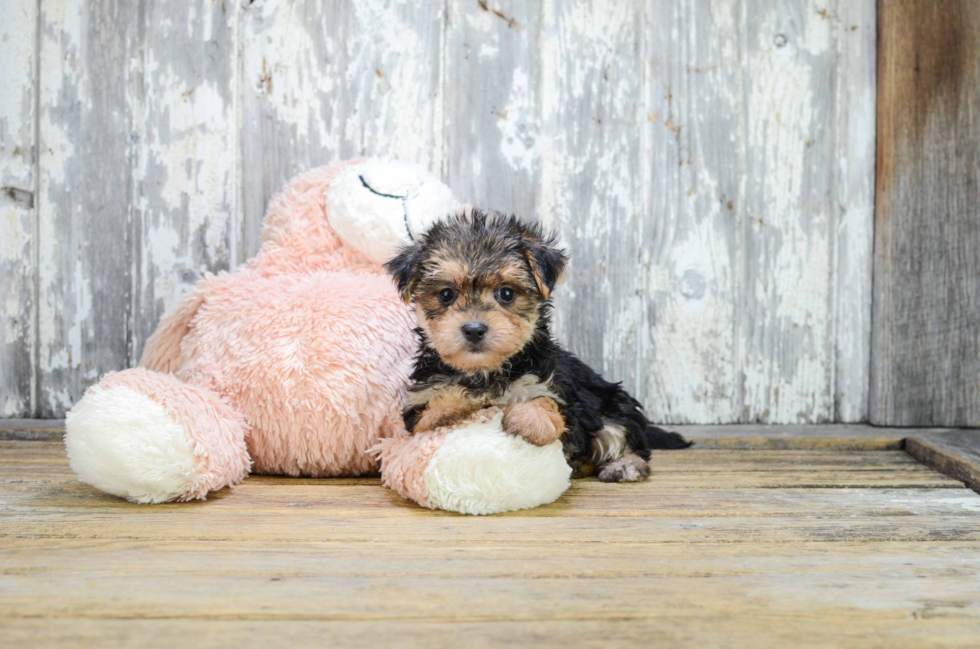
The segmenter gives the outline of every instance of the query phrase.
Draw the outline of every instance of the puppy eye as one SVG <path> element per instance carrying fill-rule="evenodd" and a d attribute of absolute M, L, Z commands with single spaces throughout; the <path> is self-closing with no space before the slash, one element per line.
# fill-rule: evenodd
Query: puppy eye
<path fill-rule="evenodd" d="M 501 304 L 506 305 L 512 303 L 516 297 L 516 292 L 512 289 L 508 287 L 501 287 L 496 293 L 496 298 Z"/>
<path fill-rule="evenodd" d="M 447 306 L 451 304 L 455 299 L 457 295 L 457 290 L 450 288 L 444 288 L 438 292 L 437 296 L 440 302 L 443 306 Z"/>

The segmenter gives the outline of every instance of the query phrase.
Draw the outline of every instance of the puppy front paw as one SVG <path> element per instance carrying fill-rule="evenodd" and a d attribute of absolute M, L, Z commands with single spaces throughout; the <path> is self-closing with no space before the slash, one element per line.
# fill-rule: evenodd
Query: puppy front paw
<path fill-rule="evenodd" d="M 504 409 L 503 428 L 510 434 L 521 436 L 530 443 L 539 446 L 547 445 L 559 439 L 565 430 L 564 421 L 555 402 L 551 399 L 545 398 L 539 398 L 523 403 L 508 404 Z"/>

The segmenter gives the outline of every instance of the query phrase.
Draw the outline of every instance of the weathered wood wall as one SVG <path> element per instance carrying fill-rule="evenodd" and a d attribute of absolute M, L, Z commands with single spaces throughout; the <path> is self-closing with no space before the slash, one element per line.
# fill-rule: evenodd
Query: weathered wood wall
<path fill-rule="evenodd" d="M 859 421 L 868 414 L 875 136 L 875 11 L 874 0 L 574 0 L 306 1 L 0 0 L 0 148 L 3 152 L 0 263 L 3 317 L 0 333 L 0 416 L 59 416 L 100 373 L 132 364 L 161 314 L 204 272 L 232 268 L 255 251 L 262 214 L 269 198 L 296 172 L 341 157 L 386 153 L 422 163 L 440 174 L 464 200 L 541 219 L 560 229 L 575 258 L 567 282 L 558 292 L 557 331 L 563 341 L 612 379 L 624 381 L 659 421 L 693 423 Z"/>
<path fill-rule="evenodd" d="M 35 313 L 36 224 L 35 195 L 36 171 L 34 161 L 36 134 L 35 110 L 37 69 L 37 8 L 34 3 L 23 3 L 16 0 L 0 0 L 0 71 L 0 203 L 0 416 L 21 416 L 33 412 L 36 326 Z"/>
<path fill-rule="evenodd" d="M 888 425 L 919 425 L 980 426 L 980 4 L 972 0 L 902 0 L 880 2 L 881 35 L 879 68 L 878 155 L 874 301 L 874 323 L 871 414 L 873 422 Z"/>

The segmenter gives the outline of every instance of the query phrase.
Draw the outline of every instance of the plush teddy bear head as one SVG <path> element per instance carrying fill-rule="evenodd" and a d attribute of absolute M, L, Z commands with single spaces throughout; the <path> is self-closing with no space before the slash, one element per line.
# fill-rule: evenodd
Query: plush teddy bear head
<path fill-rule="evenodd" d="M 295 180 L 271 203 L 264 225 L 260 253 L 251 263 L 257 269 L 276 273 L 377 267 L 395 255 L 401 246 L 409 243 L 437 220 L 459 209 L 449 187 L 420 166 L 383 158 L 369 159 L 338 163 L 313 170 Z"/>
<path fill-rule="evenodd" d="M 327 210 L 331 227 L 344 244 L 352 247 L 376 264 L 381 264 L 391 259 L 402 245 L 408 244 L 437 220 L 446 216 L 456 209 L 456 204 L 448 187 L 420 166 L 390 160 L 370 159 L 346 167 L 336 175 L 327 194 Z"/>

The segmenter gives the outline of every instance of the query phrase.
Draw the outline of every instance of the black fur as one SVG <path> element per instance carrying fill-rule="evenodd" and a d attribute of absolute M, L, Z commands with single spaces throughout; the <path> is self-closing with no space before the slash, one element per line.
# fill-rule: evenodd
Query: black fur
<path fill-rule="evenodd" d="M 608 382 L 570 352 L 560 348 L 550 335 L 548 314 L 546 305 L 533 337 L 522 351 L 509 359 L 499 370 L 487 373 L 467 375 L 445 364 L 434 350 L 426 344 L 424 333 L 419 328 L 420 350 L 411 379 L 413 386 L 423 386 L 435 382 L 444 382 L 447 378 L 475 393 L 502 394 L 513 381 L 527 374 L 533 374 L 543 378 L 552 377 L 552 383 L 562 402 L 558 405 L 567 429 L 562 438 L 566 458 L 578 476 L 591 474 L 594 469 L 587 464 L 592 451 L 592 439 L 608 423 L 621 425 L 627 431 L 627 442 L 631 450 L 645 460 L 650 460 L 650 451 L 661 449 L 679 449 L 688 447 L 692 444 L 677 433 L 665 431 L 652 425 L 643 414 L 640 404 L 617 383 Z M 407 409 L 404 414 L 405 426 L 411 431 L 423 411 L 423 407 Z"/>

